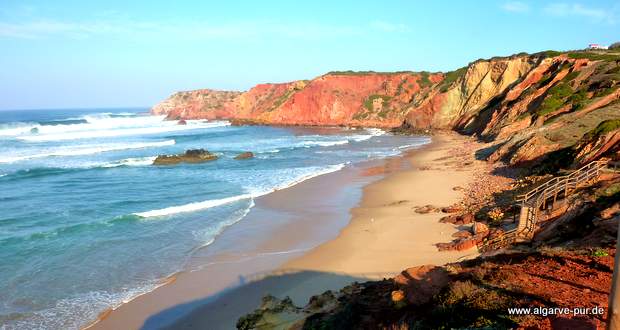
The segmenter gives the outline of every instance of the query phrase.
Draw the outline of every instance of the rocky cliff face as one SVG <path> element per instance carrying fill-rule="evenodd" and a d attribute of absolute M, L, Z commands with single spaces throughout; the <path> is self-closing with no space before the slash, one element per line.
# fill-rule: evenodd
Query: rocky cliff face
<path fill-rule="evenodd" d="M 204 90 L 176 93 L 152 109 L 154 114 L 165 114 L 172 119 L 233 119 L 249 123 L 295 125 L 338 125 L 417 129 L 453 129 L 498 143 L 488 156 L 490 160 L 503 160 L 513 164 L 537 163 L 550 153 L 564 148 L 577 147 L 584 134 L 596 128 L 602 121 L 620 118 L 619 91 L 620 73 L 620 54 L 610 52 L 602 53 L 580 52 L 564 53 L 546 52 L 532 55 L 525 54 L 476 61 L 456 71 L 444 73 L 410 72 L 385 73 L 365 72 L 332 72 L 308 81 L 299 81 L 277 84 L 260 84 L 245 92 L 231 92 Z"/>

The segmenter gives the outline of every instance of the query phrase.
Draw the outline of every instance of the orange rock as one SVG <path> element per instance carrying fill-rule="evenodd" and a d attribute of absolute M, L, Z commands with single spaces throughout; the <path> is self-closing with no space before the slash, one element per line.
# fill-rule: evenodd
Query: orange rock
<path fill-rule="evenodd" d="M 401 290 L 403 290 L 409 303 L 415 305 L 420 305 L 426 303 L 443 288 L 449 283 L 449 274 L 444 268 L 431 265 L 423 265 L 406 269 L 394 278 L 394 282 L 400 286 Z M 391 296 L 394 297 L 394 292 Z"/>

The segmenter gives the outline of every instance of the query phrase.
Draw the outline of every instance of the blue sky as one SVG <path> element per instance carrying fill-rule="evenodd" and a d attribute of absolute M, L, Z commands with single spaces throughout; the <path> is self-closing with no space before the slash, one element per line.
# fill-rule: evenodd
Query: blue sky
<path fill-rule="evenodd" d="M 620 1 L 337 1 L 154 1 L 34 1 L 0 0 L 0 109 L 150 106 L 177 90 L 204 88 L 245 90 L 258 83 L 309 79 L 331 70 L 371 70 L 380 71 L 413 70 L 443 71 L 455 69 L 477 59 L 528 51 L 579 49 L 590 43 L 608 44 L 620 40 Z"/>

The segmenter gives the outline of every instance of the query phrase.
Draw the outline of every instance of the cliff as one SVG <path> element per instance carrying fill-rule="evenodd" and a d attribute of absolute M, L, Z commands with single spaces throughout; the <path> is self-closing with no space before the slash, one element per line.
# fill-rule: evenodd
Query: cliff
<path fill-rule="evenodd" d="M 608 52 L 570 52 L 562 53 L 550 51 L 531 55 L 523 54 L 475 61 L 460 69 L 445 73 L 411 72 L 380 73 L 374 72 L 331 72 L 311 80 L 274 84 L 260 84 L 245 92 L 214 91 L 208 89 L 176 93 L 153 108 L 151 113 L 167 115 L 171 119 L 230 119 L 245 123 L 287 125 L 326 125 L 365 126 L 419 130 L 436 129 L 452 129 L 498 143 L 487 156 L 490 161 L 502 160 L 514 165 L 538 165 L 546 157 L 561 150 L 570 150 L 572 154 L 580 154 L 586 145 L 582 140 L 587 133 L 595 129 L 602 121 L 620 119 L 620 53 Z M 601 143 L 590 145 L 589 154 L 600 156 L 599 146 L 606 146 L 606 150 L 616 150 L 618 140 L 612 138 L 612 145 Z"/>

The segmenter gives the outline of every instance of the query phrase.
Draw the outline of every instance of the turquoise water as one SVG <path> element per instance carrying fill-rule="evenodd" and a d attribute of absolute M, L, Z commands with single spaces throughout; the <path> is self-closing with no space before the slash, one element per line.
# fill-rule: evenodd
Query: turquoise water
<path fill-rule="evenodd" d="M 64 110 L 0 111 L 0 329 L 75 329 L 94 319 L 100 312 L 153 289 L 161 278 L 183 269 L 193 252 L 212 243 L 225 228 L 241 220 L 250 212 L 255 198 L 322 174 L 334 172 L 354 163 L 396 155 L 406 148 L 429 142 L 425 137 L 393 136 L 377 129 L 348 130 L 340 128 L 314 129 L 253 126 L 235 127 L 224 121 L 207 121 L 191 120 L 184 125 L 146 114 L 147 109 Z M 201 164 L 156 167 L 151 164 L 156 155 L 179 153 L 192 148 L 204 148 L 219 155 L 220 160 Z M 243 151 L 252 151 L 257 156 L 253 159 L 239 161 L 232 158 Z"/>

